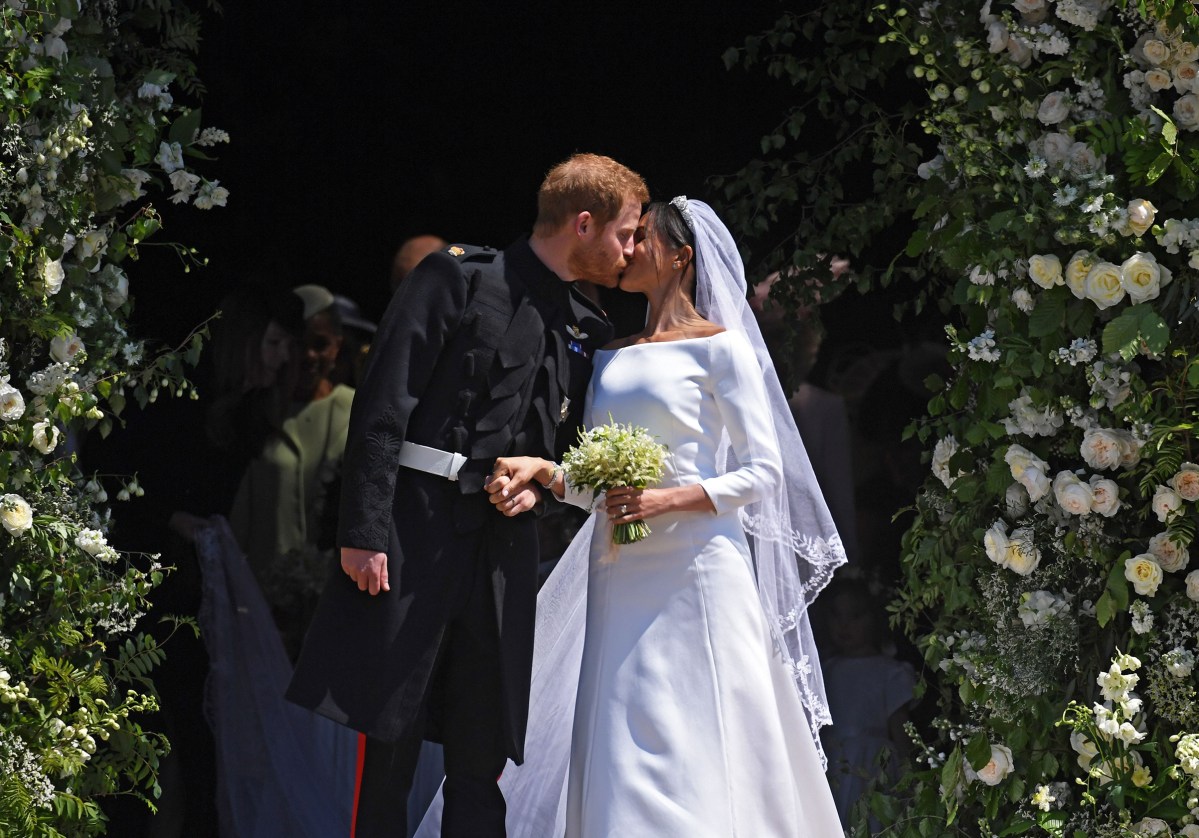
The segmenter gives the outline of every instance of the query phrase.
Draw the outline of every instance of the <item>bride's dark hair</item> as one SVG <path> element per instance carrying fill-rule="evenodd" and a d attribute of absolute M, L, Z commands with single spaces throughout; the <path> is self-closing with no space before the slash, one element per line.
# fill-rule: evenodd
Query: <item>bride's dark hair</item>
<path fill-rule="evenodd" d="M 672 203 L 664 202 L 653 202 L 646 207 L 647 223 L 647 239 L 652 250 L 657 240 L 665 241 L 677 248 L 687 246 L 691 248 L 692 254 L 687 270 L 691 273 L 690 281 L 686 287 L 693 306 L 696 302 L 695 276 L 694 272 L 695 260 L 695 240 L 693 231 L 689 228 L 679 208 Z"/>

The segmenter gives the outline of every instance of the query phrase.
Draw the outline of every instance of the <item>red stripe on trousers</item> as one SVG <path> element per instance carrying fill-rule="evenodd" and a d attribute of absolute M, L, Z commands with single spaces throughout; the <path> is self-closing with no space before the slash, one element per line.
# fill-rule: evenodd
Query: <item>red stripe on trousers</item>
<path fill-rule="evenodd" d="M 358 810 L 362 784 L 366 745 L 366 735 L 360 733 L 358 736 L 355 781 L 351 823 L 350 838 L 355 838 Z"/>

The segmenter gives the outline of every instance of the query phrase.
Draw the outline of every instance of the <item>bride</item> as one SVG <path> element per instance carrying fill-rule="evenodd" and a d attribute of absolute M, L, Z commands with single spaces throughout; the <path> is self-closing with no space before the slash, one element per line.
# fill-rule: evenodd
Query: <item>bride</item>
<path fill-rule="evenodd" d="M 669 448 L 664 478 L 654 488 L 609 490 L 539 595 L 532 703 L 524 766 L 509 766 L 501 783 L 508 801 L 509 836 L 838 836 L 843 834 L 824 773 L 817 730 L 830 721 L 805 611 L 845 556 L 748 304 L 743 267 L 731 235 L 707 204 L 677 198 L 648 208 L 637 231 L 635 253 L 620 288 L 647 296 L 650 312 L 645 330 L 597 352 L 585 416 L 589 425 L 612 421 L 645 427 Z M 501 512 L 517 515 L 528 503 L 519 499 L 522 486 L 534 479 L 570 503 L 591 507 L 592 493 L 570 488 L 557 464 L 532 457 L 497 460 L 489 492 Z M 653 533 L 640 542 L 615 548 L 611 543 L 612 524 L 645 519 Z M 434 806 L 420 834 L 437 820 Z"/>

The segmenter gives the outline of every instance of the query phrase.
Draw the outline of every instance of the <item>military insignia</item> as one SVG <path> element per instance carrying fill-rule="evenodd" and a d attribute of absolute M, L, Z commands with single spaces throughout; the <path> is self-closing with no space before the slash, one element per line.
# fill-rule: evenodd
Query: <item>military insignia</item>
<path fill-rule="evenodd" d="M 560 420 L 565 421 L 569 412 L 571 401 L 569 397 L 564 397 L 560 410 Z"/>
<path fill-rule="evenodd" d="M 585 358 L 589 358 L 590 355 L 580 342 L 576 340 L 568 340 L 567 345 L 568 349 L 573 352 L 580 355 Z"/>
<path fill-rule="evenodd" d="M 457 245 L 455 245 L 448 248 L 447 252 L 452 256 L 457 257 L 461 256 L 465 254 L 465 250 Z"/>
<path fill-rule="evenodd" d="M 576 325 L 568 325 L 566 328 L 567 333 L 577 340 L 582 340 L 587 338 L 588 334 L 584 332 Z"/>

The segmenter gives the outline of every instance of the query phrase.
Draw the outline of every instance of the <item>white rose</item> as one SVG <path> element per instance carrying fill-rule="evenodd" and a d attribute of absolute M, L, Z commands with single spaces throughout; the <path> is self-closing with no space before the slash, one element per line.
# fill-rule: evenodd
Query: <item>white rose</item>
<path fill-rule="evenodd" d="M 106 250 L 108 242 L 106 231 L 97 229 L 89 231 L 77 240 L 74 249 L 75 256 L 82 262 L 92 258 L 99 258 Z"/>
<path fill-rule="evenodd" d="M 1163 571 L 1152 554 L 1146 553 L 1125 560 L 1125 578 L 1132 583 L 1137 594 L 1144 596 L 1154 596 L 1163 578 Z"/>
<path fill-rule="evenodd" d="M 973 774 L 986 785 L 993 786 L 997 785 L 1014 770 L 1012 751 L 1006 745 L 991 744 L 991 757 L 986 766 L 976 772 L 971 769 L 967 771 L 967 776 Z"/>
<path fill-rule="evenodd" d="M 1109 262 L 1099 262 L 1091 269 L 1086 278 L 1084 288 L 1086 298 L 1090 300 L 1100 309 L 1105 309 L 1117 304 L 1126 296 L 1126 290 L 1122 284 L 1122 273 L 1120 267 Z"/>
<path fill-rule="evenodd" d="M 1011 298 L 1014 305 L 1023 313 L 1031 313 L 1035 307 L 1035 301 L 1029 291 L 1023 288 L 1019 288 L 1012 292 Z"/>
<path fill-rule="evenodd" d="M 1085 431 L 1080 449 L 1080 454 L 1088 466 L 1094 469 L 1104 470 L 1115 469 L 1120 465 L 1122 452 L 1119 438 L 1115 431 L 1101 428 L 1090 428 Z"/>
<path fill-rule="evenodd" d="M 1166 71 L 1159 68 L 1155 68 L 1146 72 L 1144 77 L 1146 83 L 1152 91 L 1157 92 L 1170 88 L 1173 84 L 1173 80 L 1170 74 Z"/>
<path fill-rule="evenodd" d="M 1181 41 L 1174 46 L 1173 51 L 1175 60 L 1182 62 L 1192 62 L 1199 58 L 1199 47 L 1187 41 Z"/>
<path fill-rule="evenodd" d="M 1042 153 L 1047 162 L 1053 165 L 1062 165 L 1067 159 L 1074 142 L 1069 135 L 1058 132 L 1052 132 L 1044 135 L 1040 142 Z"/>
<path fill-rule="evenodd" d="M 1119 510 L 1122 504 L 1119 498 L 1118 486 L 1113 480 L 1104 478 L 1099 475 L 1092 475 L 1088 482 L 1093 495 L 1092 507 L 1093 511 L 1105 517 L 1111 517 Z"/>
<path fill-rule="evenodd" d="M 1167 823 L 1161 819 L 1148 817 L 1141 820 L 1133 826 L 1133 830 L 1137 835 L 1144 836 L 1148 836 L 1163 835 L 1168 836 L 1172 833 Z"/>
<path fill-rule="evenodd" d="M 0 523 L 11 535 L 20 536 L 31 529 L 33 521 L 32 508 L 23 498 L 15 494 L 5 494 L 0 499 Z"/>
<path fill-rule="evenodd" d="M 1092 761 L 1098 754 L 1098 749 L 1096 745 L 1085 737 L 1085 735 L 1078 731 L 1073 731 L 1070 736 L 1070 742 L 1072 747 L 1078 755 L 1078 764 L 1084 771 L 1089 769 Z"/>
<path fill-rule="evenodd" d="M 1170 48 L 1163 42 L 1156 39 L 1150 39 L 1142 45 L 1141 50 L 1147 61 L 1151 64 L 1156 66 L 1164 63 L 1170 57 Z"/>
<path fill-rule="evenodd" d="M 1069 514 L 1079 516 L 1088 515 L 1092 510 L 1093 494 L 1089 485 L 1083 482 L 1071 471 L 1063 470 L 1056 475 L 1052 482 L 1052 486 L 1055 498 L 1062 509 Z"/>
<path fill-rule="evenodd" d="M 1172 540 L 1169 533 L 1164 532 L 1155 535 L 1148 542 L 1148 552 L 1153 556 L 1164 571 L 1169 572 L 1177 572 L 1185 568 L 1189 562 L 1189 552 L 1187 548 Z"/>
<path fill-rule="evenodd" d="M 1004 51 L 1007 47 L 1009 39 L 1008 29 L 1002 21 L 996 20 L 987 24 L 987 30 L 988 48 L 990 53 L 995 54 Z"/>
<path fill-rule="evenodd" d="M 1033 541 L 1033 531 L 1029 528 L 1018 528 L 1010 534 L 1004 565 L 1019 575 L 1028 576 L 1037 568 L 1041 559 L 1041 553 Z"/>
<path fill-rule="evenodd" d="M 1037 120 L 1046 125 L 1054 125 L 1063 121 L 1069 116 L 1070 108 L 1070 100 L 1066 93 L 1059 91 L 1053 91 L 1045 96 L 1037 110 Z"/>
<path fill-rule="evenodd" d="M 1068 163 L 1068 167 L 1071 172 L 1078 175 L 1086 175 L 1098 172 L 1102 165 L 1103 159 L 1091 148 L 1085 142 L 1076 142 L 1071 147 Z"/>
<path fill-rule="evenodd" d="M 949 435 L 937 441 L 933 451 L 931 469 L 933 474 L 949 489 L 962 472 L 951 475 L 948 468 L 949 460 L 955 455 L 958 450 L 956 439 L 953 435 Z"/>
<path fill-rule="evenodd" d="M 1199 602 L 1199 569 L 1189 573 L 1185 578 L 1186 591 L 1188 598 L 1195 602 Z"/>
<path fill-rule="evenodd" d="M 1155 205 L 1144 199 L 1137 199 L 1130 202 L 1127 207 L 1128 226 L 1134 235 L 1141 236 L 1152 226 L 1156 213 Z"/>
<path fill-rule="evenodd" d="M 1178 94 L 1199 92 L 1197 88 L 1199 84 L 1199 65 L 1194 62 L 1181 62 L 1173 68 L 1173 85 Z"/>
<path fill-rule="evenodd" d="M 40 264 L 39 275 L 39 283 L 41 292 L 51 296 L 58 293 L 61 288 L 65 275 L 61 260 L 47 260 L 43 259 Z"/>
<path fill-rule="evenodd" d="M 1024 486 L 1019 483 L 1012 483 L 1006 491 L 1004 503 L 1005 515 L 1014 520 L 1020 518 L 1027 512 L 1030 501 L 1029 495 Z"/>
<path fill-rule="evenodd" d="M 57 362 L 66 363 L 72 361 L 84 349 L 84 345 L 78 334 L 72 334 L 68 336 L 56 336 L 50 340 L 50 355 Z"/>
<path fill-rule="evenodd" d="M 1121 266 L 1121 285 L 1127 292 L 1132 302 L 1136 304 L 1157 298 L 1163 285 L 1167 284 L 1172 278 L 1170 271 L 1164 266 L 1160 265 L 1153 254 L 1138 252 L 1126 260 Z"/>
<path fill-rule="evenodd" d="M 1169 484 L 1179 495 L 1185 501 L 1194 501 L 1199 500 L 1199 465 L 1187 462 L 1182 464 L 1179 471 L 1170 479 Z"/>
<path fill-rule="evenodd" d="M 1006 532 L 1006 524 L 997 521 L 984 535 L 984 546 L 987 557 L 997 564 L 1004 565 L 1006 558 L 1009 542 Z"/>
<path fill-rule="evenodd" d="M 1199 97 L 1194 93 L 1188 93 L 1175 100 L 1173 107 L 1173 115 L 1177 124 L 1187 130 L 1196 130 L 1199 126 Z"/>
<path fill-rule="evenodd" d="M 1086 278 L 1090 271 L 1097 263 L 1097 257 L 1085 250 L 1080 250 L 1075 253 L 1068 262 L 1064 272 L 1066 285 L 1077 298 L 1082 299 L 1086 296 L 1085 288 Z"/>
<path fill-rule="evenodd" d="M 1160 522 L 1167 522 L 1176 515 L 1183 502 L 1178 493 L 1168 486 L 1159 485 L 1156 489 L 1151 505 Z"/>
<path fill-rule="evenodd" d="M 0 420 L 7 422 L 14 422 L 21 418 L 25 411 L 25 403 L 22 395 L 19 390 L 9 384 L 4 379 L 0 377 Z"/>
<path fill-rule="evenodd" d="M 1064 283 L 1064 278 L 1060 259 L 1055 255 L 1047 254 L 1045 255 L 1034 255 L 1029 258 L 1028 269 L 1030 279 L 1045 290 Z"/>
<path fill-rule="evenodd" d="M 127 276 L 121 268 L 110 263 L 100 272 L 100 278 L 104 285 L 103 297 L 107 308 L 114 310 L 118 308 L 128 300 L 129 286 L 129 281 Z"/>
<path fill-rule="evenodd" d="M 1141 442 L 1134 437 L 1131 432 L 1124 430 L 1111 431 L 1115 437 L 1120 448 L 1120 465 L 1127 468 L 1135 465 L 1139 462 L 1140 456 Z"/>
<path fill-rule="evenodd" d="M 1020 68 L 1026 68 L 1030 65 L 1032 57 L 1032 52 L 1031 48 L 1025 41 L 1018 37 L 1009 37 L 1007 48 L 1011 60 Z"/>
<path fill-rule="evenodd" d="M 41 453 L 50 454 L 58 444 L 60 432 L 56 425 L 50 420 L 44 420 L 34 424 L 31 445 Z"/>

